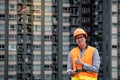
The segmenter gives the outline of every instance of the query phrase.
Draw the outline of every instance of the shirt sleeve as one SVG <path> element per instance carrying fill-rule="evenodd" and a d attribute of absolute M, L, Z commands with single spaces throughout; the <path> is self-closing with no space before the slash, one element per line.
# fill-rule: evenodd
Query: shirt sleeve
<path fill-rule="evenodd" d="M 93 57 L 93 65 L 89 65 L 85 63 L 84 65 L 83 63 L 83 69 L 89 71 L 98 72 L 99 71 L 100 61 L 100 57 L 97 49 L 95 49 Z"/>
<path fill-rule="evenodd" d="M 67 72 L 69 75 L 70 71 L 72 71 L 72 66 L 71 57 L 71 53 L 69 53 L 67 63 Z"/>

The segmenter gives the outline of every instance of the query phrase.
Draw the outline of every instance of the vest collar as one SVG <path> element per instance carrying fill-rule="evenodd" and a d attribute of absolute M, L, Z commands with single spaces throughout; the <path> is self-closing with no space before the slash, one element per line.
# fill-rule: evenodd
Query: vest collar
<path fill-rule="evenodd" d="M 78 45 L 78 47 L 81 51 L 81 52 L 86 49 L 87 49 L 88 45 L 86 45 L 85 49 L 81 49 Z"/>

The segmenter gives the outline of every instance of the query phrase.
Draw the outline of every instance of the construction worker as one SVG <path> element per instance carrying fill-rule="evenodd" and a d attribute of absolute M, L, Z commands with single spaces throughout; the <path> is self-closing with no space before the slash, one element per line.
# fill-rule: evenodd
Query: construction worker
<path fill-rule="evenodd" d="M 67 69 L 67 73 L 71 76 L 71 80 L 97 80 L 98 74 L 100 63 L 100 57 L 97 49 L 89 45 L 88 46 L 86 42 L 88 37 L 88 36 L 86 32 L 81 28 L 77 28 L 74 32 L 73 38 L 75 39 L 77 46 L 78 47 L 73 48 L 70 52 L 68 56 Z"/>

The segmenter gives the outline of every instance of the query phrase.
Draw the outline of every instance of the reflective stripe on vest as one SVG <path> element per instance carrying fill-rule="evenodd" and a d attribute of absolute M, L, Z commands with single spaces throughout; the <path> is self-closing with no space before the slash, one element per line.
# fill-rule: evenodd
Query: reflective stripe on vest
<path fill-rule="evenodd" d="M 72 77 L 71 80 L 98 80 L 95 78 L 93 78 L 85 76 L 80 76 L 78 77 Z"/>
<path fill-rule="evenodd" d="M 82 57 L 82 59 L 80 56 L 80 49 L 77 47 L 72 49 L 71 54 L 72 64 L 73 70 L 76 70 L 76 67 L 78 69 L 82 69 L 82 65 L 77 65 L 74 63 L 76 58 L 80 58 L 81 58 L 81 60 L 85 63 L 91 65 L 92 65 L 92 60 L 94 53 L 95 48 L 90 46 L 88 46 L 85 51 Z M 74 75 L 73 79 L 71 80 L 78 80 L 76 79 L 81 80 L 97 80 L 97 75 L 99 74 L 92 72 L 80 72 L 76 75 Z M 77 78 L 74 79 L 75 76 Z M 85 77 L 84 78 L 84 79 L 81 78 Z"/>
<path fill-rule="evenodd" d="M 80 78 L 76 77 L 72 77 L 71 80 L 78 80 Z"/>

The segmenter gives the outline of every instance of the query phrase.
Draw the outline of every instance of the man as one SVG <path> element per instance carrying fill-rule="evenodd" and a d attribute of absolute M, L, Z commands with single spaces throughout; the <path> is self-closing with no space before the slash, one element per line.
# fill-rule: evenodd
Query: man
<path fill-rule="evenodd" d="M 88 36 L 86 32 L 81 28 L 77 28 L 74 32 L 73 38 L 75 39 L 77 46 L 78 47 L 73 48 L 70 52 L 68 56 L 67 71 L 67 73 L 71 76 L 71 80 L 97 80 L 98 74 L 100 63 L 100 59 L 99 54 L 97 49 L 93 47 L 86 44 L 86 43 Z"/>

